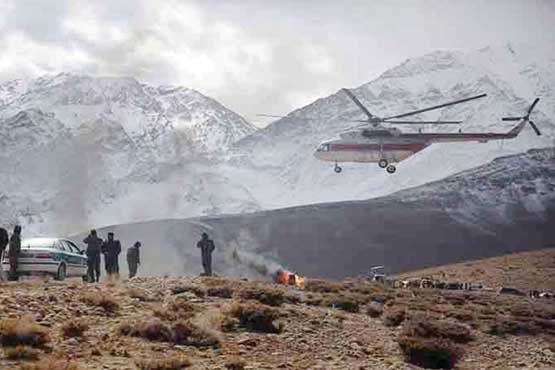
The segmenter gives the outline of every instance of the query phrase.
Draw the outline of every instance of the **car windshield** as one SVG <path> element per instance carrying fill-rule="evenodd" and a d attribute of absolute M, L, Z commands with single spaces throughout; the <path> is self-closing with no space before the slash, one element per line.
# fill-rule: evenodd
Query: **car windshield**
<path fill-rule="evenodd" d="M 55 239 L 38 238 L 34 238 L 32 239 L 24 239 L 21 244 L 22 247 L 43 248 L 50 248 L 54 247 Z"/>

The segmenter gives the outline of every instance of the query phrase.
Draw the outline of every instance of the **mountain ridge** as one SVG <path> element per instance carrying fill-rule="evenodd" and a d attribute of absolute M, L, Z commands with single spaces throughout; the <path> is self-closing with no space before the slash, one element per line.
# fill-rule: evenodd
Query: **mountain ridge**
<path fill-rule="evenodd" d="M 17 167 L 28 170 L 62 164 L 70 157 L 72 165 L 62 171 L 83 179 L 63 186 L 75 195 L 83 185 L 87 189 L 84 196 L 74 196 L 81 203 L 72 207 L 84 209 L 75 228 L 84 229 L 94 226 L 161 218 L 177 218 L 245 212 L 338 201 L 370 199 L 438 180 L 467 169 L 479 166 L 497 157 L 555 145 L 555 76 L 555 52 L 510 46 L 470 51 L 441 51 L 414 58 L 388 70 L 374 80 L 352 90 L 373 114 L 388 115 L 484 92 L 489 94 L 487 99 L 449 108 L 436 114 L 422 115 L 423 119 L 464 119 L 463 131 L 489 132 L 507 132 L 512 127 L 500 121 L 501 116 L 523 114 L 536 94 L 542 98 L 532 117 L 544 135 L 537 137 L 527 126 L 518 138 L 504 143 L 470 143 L 436 144 L 400 163 L 396 175 L 390 176 L 372 164 L 342 164 L 344 171 L 340 176 L 333 172 L 329 163 L 320 162 L 312 156 L 317 143 L 335 136 L 351 126 L 345 121 L 364 118 L 359 109 L 341 92 L 319 99 L 260 130 L 251 129 L 231 111 L 213 111 L 219 106 L 203 100 L 189 89 L 176 87 L 147 87 L 134 79 L 107 79 L 96 85 L 69 74 L 60 75 L 54 82 L 43 79 L 36 83 L 42 95 L 50 85 L 62 86 L 70 80 L 78 84 L 46 100 L 22 93 L 32 82 L 22 80 L 0 85 L 0 121 L 10 119 L 24 109 L 37 109 L 45 114 L 40 117 L 54 127 L 55 121 L 74 120 L 75 116 L 89 118 L 69 124 L 70 147 L 64 157 L 62 149 L 56 147 L 56 155 L 51 155 L 52 148 L 22 148 L 13 157 Z M 52 212 L 53 197 L 28 201 L 35 205 L 17 217 L 3 217 L 6 223 L 20 222 L 33 228 L 36 233 L 51 233 L 69 218 L 63 209 Z M 7 185 L 0 185 L 0 192 L 19 199 L 30 198 L 20 192 L 17 181 L 25 185 L 39 180 L 22 174 L 13 177 Z M 97 87 L 115 82 L 106 95 L 115 102 L 98 106 L 95 102 L 105 101 Z M 456 128 L 444 127 L 422 128 L 427 132 L 445 132 Z M 31 152 L 37 163 L 29 164 L 21 153 Z M 145 90 L 161 98 L 157 100 L 144 97 Z M 121 102 L 133 102 L 132 108 L 121 108 Z M 27 202 L 18 202 L 15 208 L 29 208 Z M 222 127 L 226 122 L 233 122 L 231 132 Z M 58 180 L 48 192 L 58 193 Z M 41 220 L 40 225 L 26 215 L 34 215 Z M 180 114 L 189 108 L 198 113 Z M 76 105 L 71 103 L 86 102 L 93 105 Z M 147 113 L 161 109 L 154 117 Z M 79 151 L 79 145 L 87 149 L 84 154 Z M 52 180 L 47 177 L 43 181 L 47 186 Z M 89 164 L 93 168 L 81 170 Z"/>

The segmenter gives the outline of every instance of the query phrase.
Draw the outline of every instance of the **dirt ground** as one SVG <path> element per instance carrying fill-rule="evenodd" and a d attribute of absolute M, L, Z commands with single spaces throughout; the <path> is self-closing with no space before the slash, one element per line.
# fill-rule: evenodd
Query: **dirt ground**
<path fill-rule="evenodd" d="M 163 370 L 182 369 L 416 369 L 400 346 L 401 337 L 410 337 L 413 343 L 456 344 L 460 351 L 454 368 L 466 370 L 555 369 L 555 306 L 552 301 L 500 295 L 494 293 L 413 289 L 395 289 L 356 280 L 338 282 L 309 279 L 305 290 L 268 283 L 216 278 L 156 278 L 152 277 L 88 284 L 75 280 L 60 282 L 41 279 L 0 285 L 0 369 L 66 370 L 87 369 L 132 369 Z M 412 325 L 422 325 L 428 322 L 437 323 L 439 330 L 421 330 L 411 334 L 407 329 Z M 543 257 L 526 260 L 542 262 L 554 257 L 551 250 L 541 252 Z"/>

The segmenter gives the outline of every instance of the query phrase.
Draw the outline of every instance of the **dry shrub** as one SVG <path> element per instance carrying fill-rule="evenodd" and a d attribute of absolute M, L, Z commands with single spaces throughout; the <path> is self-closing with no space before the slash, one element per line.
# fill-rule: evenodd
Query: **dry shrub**
<path fill-rule="evenodd" d="M 163 306 L 154 307 L 153 312 L 154 316 L 167 321 L 186 320 L 191 318 L 199 311 L 198 307 L 191 303 L 187 301 L 186 297 L 178 297 Z"/>
<path fill-rule="evenodd" d="M 319 306 L 323 305 L 324 298 L 323 298 L 321 294 L 314 294 L 310 293 L 306 295 L 302 301 L 304 303 L 311 306 Z"/>
<path fill-rule="evenodd" d="M 385 294 L 371 294 L 369 298 L 370 298 L 369 301 L 377 302 L 383 304 L 387 303 L 391 298 L 389 295 Z"/>
<path fill-rule="evenodd" d="M 448 302 L 455 306 L 461 306 L 466 304 L 467 302 L 467 296 L 463 296 L 456 294 L 447 294 L 443 295 L 443 299 Z"/>
<path fill-rule="evenodd" d="M 190 366 L 191 362 L 187 358 L 183 356 L 175 356 L 165 359 L 143 360 L 136 361 L 137 367 L 142 370 L 179 370 L 186 367 Z"/>
<path fill-rule="evenodd" d="M 384 325 L 390 327 L 394 327 L 398 326 L 405 320 L 406 312 L 404 308 L 392 308 L 394 309 L 390 309 L 386 310 L 383 316 L 383 321 Z"/>
<path fill-rule="evenodd" d="M 369 316 L 373 318 L 375 318 L 380 317 L 383 313 L 383 304 L 376 302 L 371 302 L 368 306 L 366 311 Z"/>
<path fill-rule="evenodd" d="M 171 288 L 171 291 L 173 295 L 181 294 L 184 293 L 189 292 L 201 298 L 206 296 L 206 291 L 201 287 L 195 285 L 189 284 L 185 284 L 183 285 L 179 285 Z"/>
<path fill-rule="evenodd" d="M 135 288 L 132 288 L 127 290 L 127 292 L 128 296 L 134 299 L 136 299 L 142 302 L 148 302 L 155 301 L 155 298 L 150 295 L 149 293 L 144 290 Z"/>
<path fill-rule="evenodd" d="M 250 300 L 256 300 L 264 304 L 274 306 L 279 306 L 284 303 L 285 299 L 284 293 L 279 290 L 271 288 L 265 288 L 260 287 L 256 288 L 249 288 L 241 291 L 239 296 L 243 299 Z"/>
<path fill-rule="evenodd" d="M 141 322 L 134 325 L 127 323 L 122 324 L 117 328 L 121 335 L 140 337 L 147 339 L 151 341 L 156 341 L 169 342 L 173 341 L 173 334 L 169 326 L 165 324 L 159 320 L 151 320 L 153 321 Z"/>
<path fill-rule="evenodd" d="M 447 310 L 446 315 L 447 317 L 455 319 L 462 322 L 471 322 L 475 320 L 475 313 L 469 310 L 459 309 L 452 309 L 448 311 Z"/>
<path fill-rule="evenodd" d="M 197 347 L 209 347 L 216 348 L 220 346 L 220 340 L 213 332 L 200 327 L 190 322 L 181 321 L 174 324 L 171 329 L 173 333 L 173 340 L 175 344 L 192 346 Z"/>
<path fill-rule="evenodd" d="M 159 320 L 153 320 L 153 321 L 132 325 L 128 323 L 120 325 L 118 329 L 121 335 L 140 337 L 152 341 L 168 342 L 181 345 L 185 345 L 199 347 L 217 347 L 221 344 L 218 338 L 210 332 L 199 327 L 187 321 L 180 321 L 170 325 L 164 323 Z"/>
<path fill-rule="evenodd" d="M 438 320 L 426 315 L 414 315 L 404 324 L 402 334 L 409 337 L 434 338 L 438 338 L 450 340 L 457 343 L 466 343 L 472 340 L 473 338 L 469 329 L 465 326 L 454 322 L 443 320 Z"/>
<path fill-rule="evenodd" d="M 370 296 L 373 300 L 377 300 L 374 297 L 382 296 L 385 300 L 387 295 L 386 288 L 383 284 L 374 282 L 370 282 L 361 280 L 344 281 L 342 285 L 343 290 L 347 290 L 351 292 L 365 295 Z"/>
<path fill-rule="evenodd" d="M 513 335 L 517 335 L 536 334 L 537 330 L 538 330 L 534 324 L 534 321 L 520 318 L 516 318 L 508 316 L 497 316 L 492 319 L 487 328 L 486 333 L 493 335 L 502 336 L 508 334 Z"/>
<path fill-rule="evenodd" d="M 225 286 L 215 286 L 207 289 L 207 295 L 210 296 L 224 298 L 232 298 L 234 290 L 232 288 Z"/>
<path fill-rule="evenodd" d="M 227 370 L 244 370 L 244 369 L 246 365 L 245 361 L 240 358 L 233 358 L 228 360 L 227 360 L 224 365 Z"/>
<path fill-rule="evenodd" d="M 37 363 L 29 364 L 25 364 L 20 367 L 20 370 L 81 370 L 78 364 L 65 360 L 58 359 L 54 358 L 49 358 L 41 361 Z"/>
<path fill-rule="evenodd" d="M 461 355 L 461 348 L 450 341 L 441 339 L 435 339 L 401 336 L 398 340 L 399 345 L 405 356 L 405 361 L 421 367 L 433 369 L 452 369 Z"/>
<path fill-rule="evenodd" d="M 119 304 L 115 298 L 108 294 L 100 292 L 92 292 L 86 294 L 82 296 L 81 300 L 87 304 L 92 305 L 103 308 L 106 313 L 116 313 L 119 309 Z"/>
<path fill-rule="evenodd" d="M 277 310 L 266 305 L 255 303 L 237 303 L 232 306 L 229 312 L 230 316 L 238 321 L 238 325 L 250 331 L 256 332 L 279 333 L 283 330 L 282 326 L 277 321 L 280 315 Z M 227 330 L 230 329 L 228 324 Z"/>
<path fill-rule="evenodd" d="M 428 315 L 418 314 L 411 317 L 404 325 L 400 336 L 398 342 L 407 362 L 422 367 L 436 369 L 449 369 L 453 368 L 463 352 L 461 346 L 455 343 L 467 343 L 473 339 L 470 330 L 465 326 L 457 323 L 444 320 L 438 320 Z"/>
<path fill-rule="evenodd" d="M 0 342 L 2 346 L 16 346 L 23 345 L 35 347 L 40 347 L 50 340 L 45 328 L 39 325 L 33 320 L 30 318 L 22 318 L 20 319 L 5 319 L 0 322 Z"/>
<path fill-rule="evenodd" d="M 504 335 L 508 334 L 513 335 L 535 335 L 542 334 L 555 336 L 555 320 L 546 319 L 541 317 L 544 314 L 539 314 L 540 316 L 534 316 L 531 312 L 531 316 L 520 316 L 498 315 L 487 318 L 486 333 L 494 335 Z"/>
<path fill-rule="evenodd" d="M 361 303 L 357 296 L 353 295 L 330 295 L 332 296 L 325 297 L 322 302 L 324 306 L 333 307 L 345 311 L 355 313 L 359 311 Z"/>
<path fill-rule="evenodd" d="M 62 334 L 64 338 L 77 337 L 82 337 L 83 333 L 88 330 L 89 326 L 87 324 L 77 320 L 70 320 L 62 325 L 61 330 Z"/>
<path fill-rule="evenodd" d="M 305 283 L 305 290 L 310 292 L 323 293 L 339 293 L 342 289 L 342 285 L 338 283 L 325 280 L 315 279 L 307 279 Z"/>
<path fill-rule="evenodd" d="M 534 302 L 534 306 L 530 303 L 524 304 L 518 304 L 513 306 L 509 308 L 509 312 L 514 316 L 519 317 L 534 317 L 547 320 L 555 320 L 555 306 L 542 303 L 538 302 Z"/>
<path fill-rule="evenodd" d="M 20 360 L 37 360 L 41 352 L 36 349 L 26 346 L 18 346 L 14 347 L 5 349 L 5 354 L 7 359 L 19 361 Z"/>

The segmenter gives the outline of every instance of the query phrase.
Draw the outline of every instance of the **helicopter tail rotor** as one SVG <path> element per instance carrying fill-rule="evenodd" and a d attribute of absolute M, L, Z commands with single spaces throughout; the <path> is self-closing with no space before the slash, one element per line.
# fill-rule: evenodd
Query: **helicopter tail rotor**
<path fill-rule="evenodd" d="M 523 116 L 519 117 L 504 117 L 503 116 L 502 121 L 524 121 L 528 123 L 539 137 L 541 133 L 537 127 L 534 122 L 529 119 L 530 115 L 540 99 L 536 98 L 527 111 L 527 114 Z"/>

